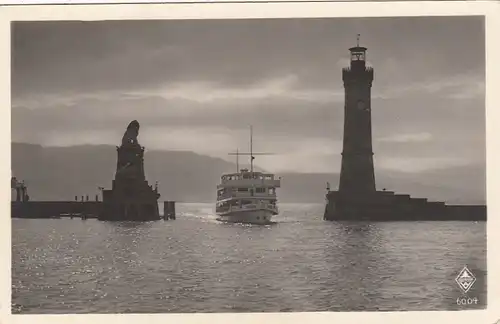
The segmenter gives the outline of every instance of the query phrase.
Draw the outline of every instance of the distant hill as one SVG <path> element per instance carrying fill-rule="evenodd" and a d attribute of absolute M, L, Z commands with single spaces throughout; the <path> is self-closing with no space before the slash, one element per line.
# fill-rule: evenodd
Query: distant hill
<path fill-rule="evenodd" d="M 12 174 L 26 183 L 32 200 L 72 200 L 76 196 L 88 195 L 94 198 L 99 186 L 110 188 L 116 165 L 116 147 L 107 145 L 90 145 L 67 147 L 43 147 L 39 145 L 20 143 L 12 143 Z M 206 156 L 187 151 L 146 151 L 145 156 L 146 176 L 151 185 L 158 181 L 162 200 L 174 200 L 186 202 L 214 202 L 215 189 L 222 173 L 233 172 L 236 168 L 235 164 L 221 159 Z M 485 171 L 476 167 L 459 167 L 424 173 L 417 178 L 409 174 L 392 172 L 380 172 L 376 175 L 378 189 L 384 188 L 436 200 L 444 200 L 451 203 L 485 203 Z M 283 173 L 277 175 L 282 177 L 282 187 L 279 192 L 280 202 L 323 202 L 327 180 L 334 187 L 338 182 L 338 174 Z"/>
<path fill-rule="evenodd" d="M 426 198 L 437 201 L 445 201 L 451 204 L 485 204 L 486 198 L 486 192 L 484 172 L 471 167 L 458 167 L 420 174 L 416 180 L 415 176 L 399 172 L 388 172 L 381 171 L 376 174 L 376 182 L 378 190 L 386 189 L 397 193 L 410 194 L 414 197 Z M 326 182 L 329 181 L 333 191 L 337 188 L 339 180 L 339 174 L 311 174 L 290 173 L 286 174 L 281 174 L 283 189 L 279 192 L 282 201 L 324 202 L 324 195 L 326 191 Z"/>

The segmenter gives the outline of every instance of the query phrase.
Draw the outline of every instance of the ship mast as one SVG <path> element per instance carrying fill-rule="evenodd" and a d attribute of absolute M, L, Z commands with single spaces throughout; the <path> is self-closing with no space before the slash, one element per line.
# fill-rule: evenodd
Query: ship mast
<path fill-rule="evenodd" d="M 236 152 L 236 170 L 237 168 L 236 172 L 238 173 L 240 172 L 239 167 L 239 151 L 237 147 Z"/>
<path fill-rule="evenodd" d="M 250 128 L 250 158 L 251 172 L 253 175 L 253 162 L 254 158 L 253 153 L 253 129 L 251 125 Z"/>
<path fill-rule="evenodd" d="M 239 156 L 244 155 L 249 155 L 250 157 L 250 172 L 253 174 L 254 167 L 253 162 L 255 158 L 255 155 L 271 155 L 274 153 L 267 153 L 253 152 L 253 128 L 254 127 L 250 126 L 250 152 L 248 153 L 244 152 L 246 153 L 239 152 L 238 148 L 235 153 L 230 153 L 227 155 L 236 155 L 236 160 L 237 170 L 238 174 L 240 172 L 239 167 Z"/>

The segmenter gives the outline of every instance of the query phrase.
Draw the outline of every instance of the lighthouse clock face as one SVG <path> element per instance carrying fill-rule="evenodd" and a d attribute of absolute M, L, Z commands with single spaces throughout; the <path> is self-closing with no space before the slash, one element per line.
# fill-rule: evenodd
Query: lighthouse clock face
<path fill-rule="evenodd" d="M 368 107 L 367 109 L 365 102 L 363 100 L 359 100 L 357 104 L 357 108 L 362 111 L 368 111 Z"/>

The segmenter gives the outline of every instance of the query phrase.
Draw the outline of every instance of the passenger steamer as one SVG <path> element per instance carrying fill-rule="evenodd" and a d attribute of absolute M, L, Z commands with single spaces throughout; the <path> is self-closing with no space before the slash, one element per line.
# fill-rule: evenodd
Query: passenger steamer
<path fill-rule="evenodd" d="M 278 214 L 277 198 L 276 189 L 280 187 L 280 179 L 275 179 L 275 174 L 254 171 L 253 166 L 255 155 L 265 155 L 269 153 L 254 153 L 252 150 L 252 127 L 250 130 L 250 153 L 230 153 L 230 155 L 236 155 L 237 163 L 237 172 L 222 175 L 221 182 L 217 187 L 217 196 L 216 213 L 218 216 L 217 220 L 224 222 L 258 224 L 270 224 L 272 217 Z M 239 166 L 238 159 L 240 155 L 250 155 L 250 170 L 246 169 L 239 170 Z"/>

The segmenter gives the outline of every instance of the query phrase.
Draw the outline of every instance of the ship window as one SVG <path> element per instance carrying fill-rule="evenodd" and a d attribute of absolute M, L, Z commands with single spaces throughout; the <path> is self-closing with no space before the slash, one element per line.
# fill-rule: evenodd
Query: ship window
<path fill-rule="evenodd" d="M 260 218 L 259 216 L 256 217 L 258 221 Z"/>
<path fill-rule="evenodd" d="M 256 188 L 256 192 L 259 193 L 264 193 L 265 192 L 265 188 Z"/>
<path fill-rule="evenodd" d="M 237 191 L 240 192 L 246 192 L 249 190 L 246 188 L 238 188 Z"/>

